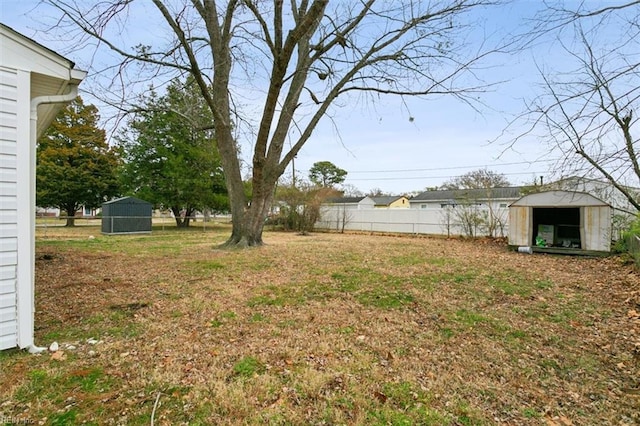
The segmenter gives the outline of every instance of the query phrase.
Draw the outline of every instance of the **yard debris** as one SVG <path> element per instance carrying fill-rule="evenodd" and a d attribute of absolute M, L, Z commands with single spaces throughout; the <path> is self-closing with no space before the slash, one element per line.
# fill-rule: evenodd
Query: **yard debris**
<path fill-rule="evenodd" d="M 59 347 L 59 345 L 58 343 L 54 341 L 54 342 L 50 344 L 49 349 L 50 352 L 54 352 L 58 351 Z"/>

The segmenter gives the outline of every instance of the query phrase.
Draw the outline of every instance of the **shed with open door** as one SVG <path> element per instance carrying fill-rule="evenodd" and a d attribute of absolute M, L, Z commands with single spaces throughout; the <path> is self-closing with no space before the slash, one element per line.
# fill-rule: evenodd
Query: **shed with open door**
<path fill-rule="evenodd" d="M 612 207 L 605 202 L 587 193 L 566 191 L 547 191 L 526 195 L 509 206 L 509 245 L 516 247 L 531 247 L 536 251 L 565 252 L 611 252 Z"/>

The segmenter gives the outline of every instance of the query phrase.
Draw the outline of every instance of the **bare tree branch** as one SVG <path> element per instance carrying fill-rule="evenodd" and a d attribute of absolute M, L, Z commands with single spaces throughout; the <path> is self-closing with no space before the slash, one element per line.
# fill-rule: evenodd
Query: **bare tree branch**
<path fill-rule="evenodd" d="M 136 8 L 131 0 L 113 0 L 88 8 L 69 0 L 46 0 L 65 13 L 64 19 L 122 57 L 123 68 L 116 71 L 125 86 L 124 71 L 132 67 L 154 67 L 193 76 L 213 116 L 217 147 L 220 153 L 231 202 L 234 226 L 230 244 L 260 244 L 264 218 L 268 211 L 276 182 L 291 161 L 310 138 L 319 122 L 337 106 L 337 100 L 358 92 L 380 95 L 412 96 L 451 95 L 473 106 L 475 95 L 492 87 L 472 73 L 489 55 L 500 50 L 477 43 L 473 49 L 468 43 L 469 35 L 478 30 L 468 13 L 497 4 L 500 0 L 446 0 L 393 2 L 370 0 L 331 3 L 327 0 L 226 0 L 151 1 L 168 30 L 169 46 L 145 46 L 142 42 L 137 50 L 126 49 L 110 38 L 110 25 L 120 18 L 126 26 L 127 16 L 120 14 Z M 244 191 L 241 172 L 242 161 L 235 136 L 238 126 L 253 123 L 250 141 L 253 147 L 251 166 L 253 192 L 250 205 Z M 258 118 L 238 108 L 240 95 L 247 93 L 260 98 Z M 285 141 L 292 141 L 289 150 L 285 150 Z"/>
<path fill-rule="evenodd" d="M 537 135 L 563 157 L 556 169 L 563 174 L 573 173 L 603 179 L 625 196 L 630 208 L 640 211 L 639 187 L 640 183 L 638 119 L 634 117 L 633 110 L 640 108 L 640 68 L 639 41 L 640 29 L 637 24 L 640 18 L 640 1 L 630 1 L 589 9 L 590 2 L 580 3 L 574 10 L 546 1 L 547 9 L 538 15 L 537 27 L 528 34 L 529 41 L 538 40 L 542 32 L 551 32 L 564 51 L 563 65 L 572 64 L 573 68 L 555 72 L 538 65 L 538 71 L 541 77 L 543 94 L 527 103 L 527 110 L 510 124 L 522 123 L 527 126 L 512 142 L 511 146 L 528 136 Z"/>

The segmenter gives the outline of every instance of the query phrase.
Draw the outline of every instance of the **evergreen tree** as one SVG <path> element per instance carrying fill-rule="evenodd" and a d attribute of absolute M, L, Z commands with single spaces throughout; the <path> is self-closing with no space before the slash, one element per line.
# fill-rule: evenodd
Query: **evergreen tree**
<path fill-rule="evenodd" d="M 74 214 L 82 207 L 95 208 L 119 193 L 117 172 L 119 163 L 119 156 L 116 149 L 109 147 L 106 141 L 104 130 L 97 127 L 99 118 L 98 109 L 93 105 L 85 105 L 80 97 L 77 98 L 60 111 L 49 128 L 39 140 L 37 148 L 36 187 L 36 202 L 39 207 L 57 207 L 68 216 L 66 226 L 74 226 Z"/>
<path fill-rule="evenodd" d="M 122 182 L 127 191 L 173 212 L 179 227 L 189 226 L 191 216 L 198 210 L 228 211 L 228 196 L 211 126 L 211 113 L 191 80 L 184 82 L 175 79 L 167 89 L 166 94 L 160 96 L 153 89 L 143 100 L 143 106 L 130 122 L 128 130 L 120 136 L 125 161 L 122 172 Z"/>
<path fill-rule="evenodd" d="M 309 179 L 315 184 L 319 186 L 331 188 L 338 184 L 344 182 L 348 173 L 347 171 L 338 167 L 329 161 L 320 161 L 313 164 L 309 171 Z"/>

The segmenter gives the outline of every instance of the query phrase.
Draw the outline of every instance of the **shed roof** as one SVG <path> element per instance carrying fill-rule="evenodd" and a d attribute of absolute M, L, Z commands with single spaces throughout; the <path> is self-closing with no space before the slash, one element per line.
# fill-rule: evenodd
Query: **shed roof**
<path fill-rule="evenodd" d="M 569 207 L 592 206 L 609 206 L 609 204 L 589 194 L 583 192 L 565 191 L 556 190 L 530 194 L 523 197 L 510 205 L 513 206 L 546 207 Z"/>
<path fill-rule="evenodd" d="M 447 190 L 427 191 L 421 193 L 408 201 L 413 202 L 461 200 L 459 199 L 476 200 L 518 199 L 522 194 L 523 187 L 504 187 L 500 188 L 490 188 L 468 189 Z"/>
<path fill-rule="evenodd" d="M 151 203 L 141 199 L 131 196 L 127 196 L 119 198 L 103 203 L 103 205 L 117 204 L 121 203 L 138 204 L 151 204 Z"/>

